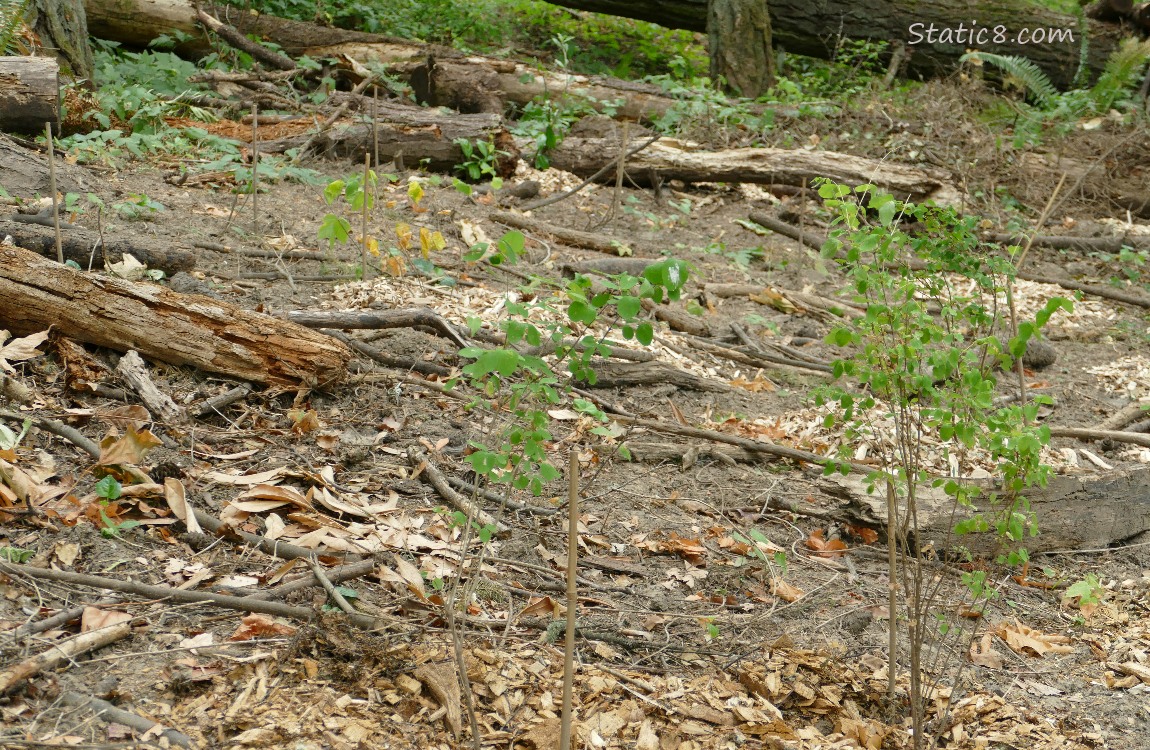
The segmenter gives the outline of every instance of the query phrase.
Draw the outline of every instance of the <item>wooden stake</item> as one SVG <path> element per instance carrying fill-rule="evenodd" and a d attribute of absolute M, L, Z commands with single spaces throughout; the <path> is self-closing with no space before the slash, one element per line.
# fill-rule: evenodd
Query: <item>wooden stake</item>
<path fill-rule="evenodd" d="M 577 608 L 577 591 L 576 584 L 578 549 L 578 515 L 579 471 L 578 444 L 571 448 L 568 472 L 569 478 L 568 523 L 568 541 L 567 570 L 565 651 L 560 750 L 571 750 L 572 745 L 573 715 L 574 645 Z"/>
<path fill-rule="evenodd" d="M 259 219 L 257 198 L 258 192 L 258 104 L 252 104 L 252 141 L 251 145 L 252 167 L 252 173 L 251 184 L 253 213 L 252 226 L 252 230 L 253 234 L 258 233 L 259 229 Z"/>
<path fill-rule="evenodd" d="M 368 214 L 372 197 L 369 182 L 371 154 L 365 154 L 364 163 L 362 189 L 363 196 L 361 230 L 362 228 L 361 258 L 362 278 L 366 280 L 368 276 Z"/>
<path fill-rule="evenodd" d="M 45 128 L 47 143 L 47 149 L 49 165 L 50 185 L 57 256 L 57 260 L 60 264 L 64 263 L 57 191 L 57 186 L 54 156 L 54 149 L 51 124 L 46 122 Z"/>

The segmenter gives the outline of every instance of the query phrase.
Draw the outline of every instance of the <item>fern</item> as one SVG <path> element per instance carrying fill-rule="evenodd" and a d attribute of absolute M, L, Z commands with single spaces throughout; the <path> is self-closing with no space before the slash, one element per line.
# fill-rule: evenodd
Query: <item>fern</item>
<path fill-rule="evenodd" d="M 1025 58 L 1017 56 L 1006 56 L 986 52 L 976 51 L 967 53 L 960 58 L 960 62 L 973 61 L 989 63 L 999 68 L 1021 83 L 1029 94 L 1041 107 L 1046 108 L 1053 105 L 1059 93 L 1048 77 L 1035 63 Z"/>
<path fill-rule="evenodd" d="M 10 55 L 16 52 L 14 42 L 17 34 L 24 22 L 25 16 L 30 0 L 0 0 L 0 55 Z"/>
<path fill-rule="evenodd" d="M 1136 84 L 1145 65 L 1150 58 L 1150 40 L 1127 39 L 1111 54 L 1098 80 L 1090 91 L 1090 96 L 1097 112 L 1103 113 L 1108 111 L 1123 94 L 1129 88 Z"/>

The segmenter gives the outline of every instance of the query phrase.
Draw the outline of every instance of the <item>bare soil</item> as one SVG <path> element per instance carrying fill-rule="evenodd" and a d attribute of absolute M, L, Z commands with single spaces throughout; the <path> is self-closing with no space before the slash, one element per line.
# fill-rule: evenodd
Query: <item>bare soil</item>
<path fill-rule="evenodd" d="M 258 392 L 189 428 L 153 423 L 151 430 L 188 447 L 157 447 L 142 467 L 155 479 L 178 478 L 195 508 L 217 517 L 247 489 L 241 475 L 283 469 L 274 480 L 308 502 L 233 515 L 241 529 L 294 543 L 326 526 L 328 545 L 370 543 L 376 574 L 346 582 L 356 607 L 386 624 L 373 633 L 349 626 L 315 587 L 289 594 L 286 603 L 315 609 L 316 619 L 250 640 L 231 641 L 246 612 L 113 594 L 99 606 L 135 616 L 130 637 L 39 674 L 0 700 L 0 747 L 151 747 L 161 741 L 64 705 L 66 692 L 94 695 L 186 734 L 195 747 L 344 748 L 468 746 L 468 698 L 459 694 L 452 631 L 443 612 L 444 594 L 459 586 L 455 631 L 466 665 L 482 747 L 555 747 L 560 709 L 566 513 L 518 511 L 479 499 L 509 530 L 483 546 L 436 510 L 445 503 L 407 458 L 408 448 L 422 449 L 447 476 L 468 477 L 468 441 L 490 441 L 507 415 L 440 393 L 442 380 L 383 368 L 322 392 Z M 885 699 L 887 630 L 885 545 L 835 515 L 842 501 L 827 492 L 818 468 L 767 459 L 747 463 L 711 454 L 709 443 L 633 429 L 619 438 L 634 446 L 637 462 L 582 447 L 576 699 L 580 747 L 907 747 L 904 675 L 894 706 Z M 964 592 L 955 567 L 940 566 L 942 612 L 981 637 L 1004 623 L 1056 648 L 1040 654 L 990 639 L 1002 666 L 970 665 L 963 642 L 940 638 L 929 676 L 955 690 L 942 748 L 1100 748 L 1134 750 L 1150 747 L 1150 685 L 1114 666 L 1131 663 L 1150 673 L 1150 543 L 1133 537 L 1112 548 L 1050 554 L 1032 562 L 1028 577 L 981 559 L 999 593 L 981 620 L 963 623 L 956 615 Z M 750 210 L 780 203 L 759 187 L 668 184 L 660 192 L 598 186 L 535 212 L 535 218 L 688 259 L 696 266 L 687 293 L 715 338 L 734 342 L 732 322 L 760 342 L 790 345 L 815 361 L 831 362 L 827 316 L 706 293 L 707 284 L 737 282 L 835 297 L 845 285 L 841 272 L 796 242 L 742 225 Z M 496 239 L 506 230 L 488 219 L 501 200 L 428 183 L 418 207 L 407 196 L 407 173 L 382 193 L 369 230 L 385 246 L 396 244 L 396 223 L 414 226 L 413 258 L 419 254 L 419 227 L 441 232 L 448 244 L 429 258 L 458 283 L 446 287 L 414 271 L 362 280 L 313 281 L 320 274 L 355 274 L 359 246 L 336 247 L 325 262 L 255 257 L 200 248 L 197 271 L 164 282 L 278 316 L 293 310 L 430 307 L 457 325 L 476 315 L 494 329 L 527 273 L 558 278 L 563 263 L 605 257 L 527 232 L 528 257 L 509 272 L 461 261 L 467 223 Z M 122 511 L 145 525 L 106 537 L 91 517 L 92 460 L 65 440 L 35 428 L 9 459 L 22 466 L 54 461 L 42 483 L 63 488 L 34 515 L 5 514 L 0 543 L 34 551 L 30 565 L 247 596 L 309 572 L 238 542 L 191 536 L 169 519 L 162 497 Z M 779 128 L 778 145 L 814 145 L 878 157 L 912 139 L 922 162 L 948 168 L 995 229 L 1040 212 L 1060 173 L 1057 153 L 1039 168 L 1034 153 L 994 148 L 994 135 L 972 118 L 950 126 L 952 113 L 975 95 L 956 84 L 932 84 L 909 115 L 861 108 L 830 120 L 793 121 Z M 786 368 L 754 370 L 703 351 L 662 325 L 654 350 L 662 360 L 711 382 L 717 390 L 699 391 L 662 383 L 595 392 L 601 399 L 631 412 L 825 453 L 833 442 L 805 409 L 821 375 Z M 166 207 L 144 221 L 115 223 L 189 249 L 204 241 L 233 248 L 312 249 L 326 207 L 316 186 L 273 184 L 258 199 L 259 215 L 227 185 L 187 188 L 165 181 L 176 165 L 140 165 L 90 181 L 107 204 L 141 193 Z M 1145 309 L 1086 297 L 1093 304 L 1048 331 L 1058 362 L 1027 379 L 1057 404 L 1044 418 L 1054 426 L 1092 426 L 1150 388 L 1144 372 L 1109 381 L 1088 369 L 1150 354 Z M 1150 140 L 1106 127 L 1073 133 L 1048 149 L 1098 167 L 1075 187 L 1044 233 L 1150 232 L 1103 201 L 1101 187 L 1109 179 L 1145 180 Z M 12 574 L 0 577 L 0 662 L 12 665 L 79 631 L 76 621 L 31 637 L 16 637 L 14 628 L 77 605 L 96 605 L 110 592 Z M 51 354 L 18 366 L 32 399 L 7 408 L 71 423 L 92 440 L 103 438 L 124 402 L 66 389 L 60 360 Z M 1035 248 L 1030 268 L 1052 275 L 1139 287 L 1143 270 L 1129 262 Z M 388 355 L 454 370 L 461 365 L 450 342 L 427 331 L 401 329 L 377 334 L 370 343 Z M 1118 471 L 1148 459 L 1144 449 L 1054 439 L 1061 472 Z M 192 403 L 235 385 L 194 371 L 155 364 L 151 375 L 178 404 Z M 1090 614 L 1062 601 L 1066 587 L 1090 574 L 1103 581 L 1104 601 Z M 755 528 L 787 561 L 766 566 L 736 540 Z M 512 499 L 546 511 L 564 510 L 566 476 L 537 498 L 513 492 Z M 553 462 L 564 468 L 578 423 L 554 422 Z M 810 196 L 793 196 L 780 205 L 817 228 L 822 217 Z M 545 196 L 577 180 L 526 171 L 515 180 L 538 179 Z M 1032 284 L 1020 288 L 1024 306 L 1063 290 Z M 314 165 L 335 179 L 354 172 L 356 165 L 324 161 Z M 845 553 L 819 549 L 819 539 L 843 541 Z M 656 442 L 670 458 L 642 460 Z M 371 511 L 350 514 L 328 497 Z M 91 351 L 112 366 L 119 353 Z M 73 219 L 94 229 L 94 214 Z"/>

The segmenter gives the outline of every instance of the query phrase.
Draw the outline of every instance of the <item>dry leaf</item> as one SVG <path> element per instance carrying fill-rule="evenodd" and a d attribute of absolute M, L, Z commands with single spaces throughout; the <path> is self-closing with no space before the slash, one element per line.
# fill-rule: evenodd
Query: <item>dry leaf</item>
<path fill-rule="evenodd" d="M 298 630 L 293 626 L 281 622 L 267 615 L 254 613 L 248 615 L 243 618 L 239 627 L 229 636 L 228 641 L 243 641 L 257 638 L 293 635 Z"/>

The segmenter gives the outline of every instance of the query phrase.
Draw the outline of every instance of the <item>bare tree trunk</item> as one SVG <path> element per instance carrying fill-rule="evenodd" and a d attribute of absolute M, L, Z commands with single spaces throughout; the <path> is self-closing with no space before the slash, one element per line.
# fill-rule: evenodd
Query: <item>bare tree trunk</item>
<path fill-rule="evenodd" d="M 712 79 L 723 78 L 732 89 L 741 96 L 755 98 L 766 92 L 774 83 L 774 55 L 772 45 L 770 12 L 764 0 L 709 0 L 708 7 L 707 29 L 710 53 L 710 66 Z"/>
<path fill-rule="evenodd" d="M 89 40 L 84 0 L 36 0 L 35 5 L 36 16 L 33 28 L 45 49 L 57 58 L 64 73 L 80 79 L 91 79 L 93 72 L 93 58 Z"/>

